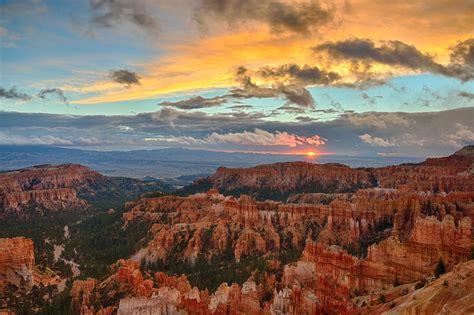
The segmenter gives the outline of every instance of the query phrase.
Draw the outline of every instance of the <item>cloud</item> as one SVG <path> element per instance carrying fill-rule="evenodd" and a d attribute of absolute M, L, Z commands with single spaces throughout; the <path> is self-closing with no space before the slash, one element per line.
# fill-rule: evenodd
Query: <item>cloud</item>
<path fill-rule="evenodd" d="M 455 133 L 449 134 L 445 136 L 445 140 L 447 144 L 457 147 L 460 147 L 466 145 L 472 145 L 474 142 L 474 134 L 473 130 L 469 128 L 469 127 L 459 123 L 455 123 L 455 128 L 457 129 Z"/>
<path fill-rule="evenodd" d="M 177 127 L 177 123 L 178 121 L 180 126 L 191 126 L 192 128 L 201 127 L 208 129 L 210 124 L 217 124 L 218 127 L 222 124 L 227 124 L 231 122 L 237 122 L 243 124 L 255 122 L 269 116 L 260 112 L 244 112 L 240 111 L 236 112 L 214 114 L 210 114 L 200 111 L 195 111 L 191 112 L 178 110 L 170 107 L 165 107 L 154 113 L 137 114 L 138 117 L 151 118 L 153 122 L 163 122 L 174 128 Z"/>
<path fill-rule="evenodd" d="M 277 67 L 264 67 L 259 70 L 258 73 L 262 78 L 280 79 L 287 80 L 292 84 L 311 85 L 327 85 L 341 78 L 337 73 L 330 71 L 326 71 L 315 66 L 307 66 L 309 65 L 300 66 L 296 64 L 287 64 Z"/>
<path fill-rule="evenodd" d="M 369 112 L 367 113 L 346 113 L 341 116 L 343 119 L 356 126 L 365 126 L 379 128 L 386 128 L 390 126 L 399 126 L 408 127 L 410 124 L 410 120 L 406 118 L 402 115 L 397 113 L 385 113 Z"/>
<path fill-rule="evenodd" d="M 236 99 L 249 98 L 265 98 L 282 97 L 287 100 L 287 104 L 293 104 L 304 107 L 313 108 L 315 107 L 315 103 L 309 91 L 304 87 L 296 85 L 286 85 L 279 83 L 269 87 L 265 87 L 259 86 L 253 82 L 249 74 L 249 70 L 241 66 L 236 69 L 235 74 L 236 80 L 242 87 L 233 89 L 227 94 L 227 97 Z"/>
<path fill-rule="evenodd" d="M 111 79 L 115 82 L 122 84 L 128 87 L 132 85 L 140 85 L 140 76 L 136 73 L 128 70 L 122 69 L 120 70 L 112 70 L 109 75 Z"/>
<path fill-rule="evenodd" d="M 235 110 L 245 110 L 254 108 L 254 106 L 245 104 L 240 104 L 238 105 L 234 105 L 229 107 L 230 109 Z"/>
<path fill-rule="evenodd" d="M 333 20 L 334 14 L 334 7 L 323 8 L 319 2 L 314 0 L 292 3 L 283 1 L 267 0 L 200 0 L 196 13 L 197 21 L 203 28 L 207 28 L 207 22 L 216 20 L 226 22 L 230 26 L 235 27 L 240 22 L 244 23 L 255 22 L 267 25 L 271 31 L 276 33 L 287 32 L 302 34 L 306 35 L 316 31 L 322 26 L 327 24 Z"/>
<path fill-rule="evenodd" d="M 451 59 L 453 63 L 465 64 L 469 65 L 474 66 L 474 38 L 471 38 L 466 40 L 458 42 L 452 49 L 451 55 Z"/>
<path fill-rule="evenodd" d="M 474 114 L 474 108 L 470 107 L 443 111 L 411 113 L 363 113 L 359 114 L 347 112 L 336 118 L 304 122 L 298 121 L 276 121 L 264 113 L 258 112 L 234 112 L 211 114 L 199 111 L 184 111 L 164 106 L 160 111 L 130 115 L 63 115 L 34 113 L 0 112 L 0 131 L 7 134 L 7 138 L 14 135 L 23 137 L 23 143 L 30 143 L 31 139 L 50 136 L 73 142 L 78 138 L 91 139 L 100 135 L 100 149 L 132 148 L 145 148 L 161 146 L 174 147 L 184 147 L 188 145 L 175 142 L 145 141 L 144 138 L 168 137 L 192 137 L 197 144 L 189 144 L 203 149 L 226 150 L 234 148 L 237 144 L 229 142 L 211 144 L 204 141 L 214 133 L 220 135 L 254 133 L 257 128 L 274 135 L 285 132 L 289 135 L 308 136 L 316 134 L 327 140 L 322 151 L 365 156 L 375 155 L 380 152 L 392 152 L 393 147 L 361 146 L 362 141 L 358 136 L 366 134 L 380 138 L 397 145 L 397 151 L 406 156 L 448 155 L 452 153 L 455 146 L 472 143 L 472 118 Z M 292 148 L 288 146 L 271 147 L 271 151 L 288 152 Z M 256 150 L 260 149 L 240 144 L 240 150 Z M 193 140 L 188 138 L 188 144 Z"/>
<path fill-rule="evenodd" d="M 229 133 L 225 134 L 213 133 L 206 138 L 206 142 L 213 144 L 220 143 L 230 143 L 246 145 L 265 146 L 282 146 L 295 147 L 301 145 L 310 145 L 319 146 L 325 144 L 327 140 L 317 135 L 309 137 L 300 136 L 286 132 L 277 131 L 273 133 L 260 129 L 256 129 L 252 132 L 248 131 L 244 131 L 240 133 Z"/>
<path fill-rule="evenodd" d="M 98 25 L 104 27 L 110 27 L 120 25 L 125 22 L 130 23 L 148 32 L 157 32 L 159 29 L 159 24 L 157 19 L 151 14 L 144 1 L 112 0 L 89 0 L 90 6 L 94 14 L 93 17 L 93 22 Z"/>
<path fill-rule="evenodd" d="M 7 145 L 46 145 L 69 146 L 73 145 L 84 146 L 93 145 L 104 144 L 104 142 L 95 137 L 88 138 L 84 137 L 79 137 L 75 138 L 71 137 L 60 137 L 51 135 L 31 136 L 24 136 L 0 131 L 0 144 Z"/>
<path fill-rule="evenodd" d="M 20 92 L 17 91 L 15 87 L 13 87 L 8 90 L 4 89 L 5 88 L 0 87 L 0 98 L 12 99 L 21 100 L 30 100 L 31 98 L 30 96 L 24 93 Z"/>
<path fill-rule="evenodd" d="M 383 99 L 383 96 L 371 96 L 364 92 L 362 95 L 362 98 L 367 101 L 368 105 L 374 108 L 377 103 L 377 99 Z"/>
<path fill-rule="evenodd" d="M 183 100 L 174 102 L 166 101 L 160 103 L 157 105 L 174 107 L 187 110 L 204 108 L 213 107 L 219 106 L 227 102 L 227 98 L 224 96 L 218 96 L 210 98 L 205 98 L 200 96 L 196 96 L 188 99 Z"/>
<path fill-rule="evenodd" d="M 348 40 L 333 42 L 327 42 L 313 48 L 316 52 L 325 51 L 335 58 L 373 61 L 385 64 L 402 66 L 413 69 L 431 69 L 441 67 L 433 61 L 432 57 L 417 50 L 415 46 L 408 45 L 399 41 L 389 41 L 383 42 L 381 46 L 377 47 L 370 39 L 364 39 L 353 38 Z"/>
<path fill-rule="evenodd" d="M 295 117 L 296 120 L 301 122 L 304 123 L 312 122 L 317 120 L 317 119 L 312 117 L 306 116 L 299 116 Z"/>
<path fill-rule="evenodd" d="M 47 95 L 51 94 L 56 95 L 57 98 L 62 102 L 67 105 L 69 105 L 69 103 L 66 97 L 61 89 L 57 88 L 48 88 L 50 89 L 45 89 L 39 90 L 41 91 L 37 93 L 37 97 L 38 97 L 44 100 L 47 99 Z"/>
<path fill-rule="evenodd" d="M 326 52 L 331 58 L 350 60 L 354 62 L 361 61 L 367 63 L 374 62 L 386 65 L 404 67 L 412 70 L 429 72 L 457 78 L 464 81 L 470 80 L 474 78 L 474 72 L 472 68 L 468 66 L 470 61 L 469 53 L 464 42 L 459 44 L 453 51 L 452 59 L 456 60 L 460 60 L 464 63 L 453 63 L 446 66 L 438 63 L 434 60 L 433 56 L 421 52 L 414 46 L 396 40 L 384 41 L 377 47 L 373 41 L 369 39 L 350 38 L 346 40 L 324 43 L 312 48 L 316 52 Z"/>
<path fill-rule="evenodd" d="M 318 135 L 314 135 L 310 137 L 306 137 L 279 131 L 273 133 L 257 128 L 253 131 L 245 131 L 237 133 L 220 133 L 214 132 L 208 136 L 201 139 L 188 136 L 161 136 L 148 138 L 144 139 L 147 141 L 164 142 L 172 142 L 189 145 L 204 144 L 212 145 L 229 143 L 239 145 L 262 146 L 284 146 L 293 148 L 302 145 L 320 146 L 325 144 L 328 141 Z"/>
<path fill-rule="evenodd" d="M 286 104 L 277 108 L 273 111 L 274 114 L 278 114 L 279 111 L 283 111 L 287 113 L 298 114 L 300 114 L 305 113 L 306 109 L 299 106 L 295 106 L 290 104 Z"/>
<path fill-rule="evenodd" d="M 466 98 L 470 101 L 474 100 L 474 93 L 471 93 L 463 91 L 459 91 L 458 96 L 465 98 Z"/>
<path fill-rule="evenodd" d="M 367 134 L 360 135 L 359 138 L 364 142 L 369 144 L 373 146 L 384 147 L 393 147 L 397 145 L 395 143 L 384 139 L 379 137 L 372 136 L 366 133 Z"/>

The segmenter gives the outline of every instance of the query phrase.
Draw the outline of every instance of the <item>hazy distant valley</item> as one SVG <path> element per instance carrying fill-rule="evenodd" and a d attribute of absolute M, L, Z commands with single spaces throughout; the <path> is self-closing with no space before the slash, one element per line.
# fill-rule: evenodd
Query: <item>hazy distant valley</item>
<path fill-rule="evenodd" d="M 75 163 L 87 166 L 108 176 L 118 176 L 138 178 L 154 178 L 163 180 L 169 184 L 181 186 L 191 183 L 195 179 L 213 174 L 219 166 L 232 167 L 248 167 L 270 163 L 292 161 L 303 161 L 321 163 L 340 163 L 355 167 L 377 167 L 395 164 L 418 162 L 424 158 L 410 157 L 389 157 L 373 156 L 365 157 L 333 155 L 324 155 L 312 160 L 305 156 L 291 155 L 239 153 L 230 153 L 183 149 L 166 149 L 123 151 L 112 151 L 106 152 L 42 146 L 10 146 L 0 145 L 0 170 L 12 170 L 42 164 L 54 164 Z"/>

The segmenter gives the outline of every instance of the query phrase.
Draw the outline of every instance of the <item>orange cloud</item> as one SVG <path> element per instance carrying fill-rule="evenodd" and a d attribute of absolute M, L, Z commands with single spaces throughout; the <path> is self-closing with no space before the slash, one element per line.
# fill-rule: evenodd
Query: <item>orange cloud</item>
<path fill-rule="evenodd" d="M 349 7 L 344 0 L 337 0 L 336 23 L 327 28 L 323 28 L 320 33 L 307 36 L 289 33 L 278 34 L 270 31 L 265 25 L 252 24 L 253 30 L 231 30 L 227 27 L 221 31 L 208 36 L 191 39 L 186 42 L 173 40 L 168 36 L 160 47 L 166 52 L 166 56 L 142 64 L 140 86 L 125 88 L 119 84 L 107 81 L 100 81 L 87 85 L 76 86 L 68 85 L 61 87 L 66 90 L 97 95 L 76 100 L 75 104 L 89 104 L 146 99 L 184 93 L 188 94 L 204 90 L 234 86 L 232 71 L 235 67 L 243 65 L 250 69 L 266 66 L 277 66 L 289 63 L 319 65 L 345 75 L 347 80 L 351 80 L 351 63 L 328 64 L 328 60 L 317 58 L 311 52 L 309 48 L 328 40 L 341 40 L 352 36 L 371 39 L 376 42 L 380 40 L 399 40 L 415 46 L 422 51 L 436 55 L 439 62 L 445 63 L 449 61 L 448 47 L 454 45 L 456 41 L 465 39 L 472 35 L 472 17 L 474 13 L 474 5 L 462 0 L 447 0 L 379 2 L 368 0 L 353 0 Z M 413 71 L 396 69 L 384 66 L 378 66 L 373 70 L 382 74 L 389 72 L 395 74 L 413 73 Z"/>

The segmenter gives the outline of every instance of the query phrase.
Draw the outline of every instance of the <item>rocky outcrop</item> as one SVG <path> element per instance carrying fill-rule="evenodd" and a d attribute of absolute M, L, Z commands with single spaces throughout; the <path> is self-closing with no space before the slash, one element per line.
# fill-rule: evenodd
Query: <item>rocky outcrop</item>
<path fill-rule="evenodd" d="M 278 163 L 247 168 L 219 168 L 214 175 L 197 181 L 193 184 L 181 190 L 180 194 L 188 194 L 205 191 L 212 187 L 217 189 L 225 195 L 233 195 L 248 194 L 260 200 L 270 199 L 275 200 L 306 200 L 296 196 L 306 193 L 320 193 L 312 198 L 328 198 L 327 194 L 344 193 L 354 192 L 362 188 L 372 188 L 377 187 L 389 189 L 395 189 L 405 192 L 412 191 L 438 193 L 444 193 L 474 190 L 474 157 L 471 145 L 448 157 L 442 158 L 432 158 L 417 164 L 407 164 L 378 168 L 352 168 L 339 164 L 318 164 L 299 162 Z"/>
<path fill-rule="evenodd" d="M 409 294 L 402 295 L 390 301 L 372 308 L 371 307 L 370 314 L 401 314 L 405 315 L 426 314 L 470 314 L 474 313 L 474 260 L 457 265 L 452 271 L 429 283 L 425 287 L 409 292 Z M 368 308 L 364 308 L 365 312 L 369 312 Z"/>
<path fill-rule="evenodd" d="M 70 294 L 73 306 L 76 311 L 82 315 L 91 314 L 95 314 L 108 315 L 113 313 L 117 309 L 116 305 L 109 305 L 104 308 L 103 303 L 108 303 L 117 304 L 121 297 L 125 294 L 137 297 L 150 297 L 152 293 L 154 284 L 151 279 L 144 279 L 137 263 L 131 260 L 119 260 L 112 266 L 113 274 L 103 281 L 99 283 L 96 279 L 90 278 L 86 280 L 75 280 L 72 287 Z M 107 301 L 102 300 L 103 296 L 107 296 Z M 135 305 L 130 303 L 124 308 L 128 309 L 130 305 Z M 100 305 L 97 310 L 94 306 Z"/>
<path fill-rule="evenodd" d="M 301 162 L 290 162 L 258 166 L 246 169 L 240 168 L 219 168 L 213 176 L 208 178 L 214 187 L 225 193 L 232 193 L 237 191 L 246 192 L 260 199 L 268 198 L 272 199 L 279 196 L 285 197 L 293 194 L 297 192 L 324 192 L 328 193 L 347 192 L 354 191 L 359 188 L 368 187 L 372 186 L 370 175 L 366 170 L 358 169 L 352 169 L 344 165 L 336 164 L 323 164 L 323 165 Z"/>
<path fill-rule="evenodd" d="M 22 237 L 17 237 L 13 238 L 0 238 L 0 293 L 6 285 L 11 284 L 19 288 L 31 289 L 34 284 L 34 273 L 33 269 L 35 265 L 34 250 L 33 241 L 30 239 Z"/>
<path fill-rule="evenodd" d="M 153 239 L 135 256 L 137 260 L 144 259 L 150 262 L 165 261 L 172 255 L 177 255 L 178 260 L 185 260 L 193 264 L 200 255 L 209 259 L 213 256 L 225 252 L 229 247 L 238 261 L 243 257 L 255 254 L 291 248 L 302 248 L 305 239 L 309 237 L 327 245 L 339 244 L 352 249 L 352 253 L 363 253 L 365 244 L 391 236 L 405 240 L 415 224 L 416 217 L 425 216 L 435 216 L 438 221 L 450 216 L 453 222 L 458 222 L 465 216 L 471 216 L 470 208 L 474 205 L 474 192 L 468 192 L 439 195 L 408 193 L 382 189 L 366 189 L 340 199 L 335 199 L 328 205 L 321 204 L 287 203 L 272 201 L 260 202 L 244 194 L 237 198 L 224 196 L 215 191 L 193 195 L 186 197 L 168 196 L 157 198 L 143 198 L 126 204 L 129 210 L 123 216 L 126 225 L 135 220 L 143 220 L 156 222 L 149 231 Z M 451 236 L 440 230 L 437 235 Z M 466 237 L 464 237 L 462 246 L 466 246 Z M 418 227 L 424 222 L 419 221 Z M 464 228 L 462 233 L 467 233 Z"/>
<path fill-rule="evenodd" d="M 31 208 L 44 211 L 85 208 L 88 204 L 84 199 L 95 201 L 103 199 L 134 197 L 144 192 L 161 190 L 170 188 L 158 182 L 144 182 L 133 179 L 114 177 L 106 177 L 82 165 L 70 164 L 63 165 L 45 165 L 32 167 L 14 171 L 5 172 L 0 174 L 0 216 L 14 213 L 22 215 L 22 209 Z"/>
<path fill-rule="evenodd" d="M 52 271 L 41 272 L 35 265 L 34 249 L 34 245 L 31 239 L 23 237 L 16 237 L 12 238 L 0 238 L 0 308 L 6 308 L 7 314 L 15 314 L 15 312 L 8 313 L 8 309 L 13 310 L 17 309 L 20 304 L 27 303 L 32 309 L 38 307 L 38 300 L 32 300 L 32 294 L 37 294 L 38 291 L 44 290 L 48 287 L 60 286 L 63 280 Z"/>
<path fill-rule="evenodd" d="M 65 209 L 67 207 L 80 207 L 85 205 L 85 202 L 77 197 L 77 191 L 80 187 L 97 180 L 101 175 L 83 166 L 69 165 L 51 166 L 42 166 L 13 171 L 0 174 L 0 211 L 17 212 L 26 207 L 39 207 L 51 210 Z"/>
<path fill-rule="evenodd" d="M 471 220 L 467 217 L 458 222 L 456 227 L 451 216 L 446 216 L 443 221 L 439 221 L 432 217 L 421 218 L 417 216 L 410 238 L 402 242 L 395 236 L 368 247 L 368 257 L 364 259 L 356 258 L 337 246 L 328 247 L 308 240 L 301 261 L 313 263 L 315 265 L 303 265 L 296 269 L 289 267 L 285 269 L 285 279 L 289 285 L 293 279 L 299 279 L 298 283 L 308 282 L 308 272 L 312 267 L 316 274 L 332 277 L 339 284 L 347 287 L 353 292 L 362 293 L 374 292 L 382 288 L 388 288 L 397 285 L 417 281 L 432 275 L 438 261 L 442 259 L 449 270 L 456 264 L 467 260 L 471 250 Z"/>

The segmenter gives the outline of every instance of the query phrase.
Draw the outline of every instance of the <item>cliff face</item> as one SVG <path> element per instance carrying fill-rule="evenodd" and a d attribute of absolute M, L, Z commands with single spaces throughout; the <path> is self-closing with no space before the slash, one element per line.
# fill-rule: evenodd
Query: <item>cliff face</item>
<path fill-rule="evenodd" d="M 52 166 L 34 167 L 0 174 L 0 212 L 18 212 L 22 209 L 30 206 L 39 207 L 50 210 L 57 210 L 64 209 L 68 207 L 78 207 L 85 206 L 86 202 L 77 197 L 77 190 L 89 183 L 95 181 L 102 176 L 100 174 L 80 165 L 62 165 L 60 166 Z"/>
<path fill-rule="evenodd" d="M 335 164 L 326 164 L 322 165 L 300 162 L 291 162 L 287 163 L 279 163 L 268 165 L 264 165 L 246 169 L 235 169 L 220 167 L 210 179 L 214 187 L 225 193 L 234 193 L 241 192 L 253 194 L 260 199 L 276 197 L 280 194 L 283 196 L 288 196 L 300 191 L 307 192 L 324 192 L 333 193 L 354 191 L 359 188 L 368 187 L 372 186 L 370 175 L 366 170 L 357 170 L 343 165 Z"/>
<path fill-rule="evenodd" d="M 472 215 L 469 210 L 474 198 L 474 193 L 452 193 L 441 196 L 412 194 L 375 190 L 361 190 L 347 198 L 332 201 L 329 205 L 317 204 L 293 204 L 270 201 L 259 202 L 248 196 L 243 195 L 238 198 L 221 196 L 216 190 L 207 193 L 183 197 L 169 196 L 157 198 L 144 198 L 126 204 L 128 210 L 123 217 L 126 225 L 135 220 L 144 220 L 155 223 L 149 231 L 153 239 L 137 254 L 136 259 L 144 259 L 149 262 L 165 261 L 172 255 L 181 260 L 193 264 L 200 255 L 209 259 L 230 249 L 238 262 L 244 256 L 293 248 L 302 248 L 307 237 L 327 245 L 340 244 L 357 252 L 363 251 L 366 244 L 392 235 L 404 241 L 415 225 L 414 240 L 422 245 L 431 238 L 438 238 L 443 241 L 456 240 L 448 246 L 469 247 L 468 227 L 470 223 L 461 218 Z M 454 225 L 461 221 L 461 230 L 455 232 Z M 442 224 L 436 224 L 437 220 L 444 220 Z M 421 218 L 435 216 L 430 220 Z M 427 238 L 423 233 L 432 233 Z"/>
<path fill-rule="evenodd" d="M 386 313 L 407 315 L 424 314 L 470 314 L 474 313 L 474 260 L 458 265 L 451 271 L 434 280 L 425 286 L 417 290 L 414 290 L 405 295 L 397 295 L 392 301 L 373 307 L 370 311 L 371 314 L 382 314 Z M 365 312 L 370 312 L 366 307 Z"/>
<path fill-rule="evenodd" d="M 7 284 L 12 284 L 20 288 L 30 288 L 34 285 L 33 268 L 35 263 L 33 241 L 30 239 L 22 237 L 18 237 L 14 238 L 0 238 L 0 293 Z"/>
<path fill-rule="evenodd" d="M 49 285 L 58 285 L 61 279 L 57 276 L 53 274 L 43 274 L 37 270 L 35 264 L 34 249 L 34 245 L 31 239 L 23 237 L 16 237 L 12 238 L 0 238 L 0 304 L 1 306 L 6 293 L 14 294 L 12 290 L 24 293 L 30 291 L 33 286 L 41 287 L 45 287 Z"/>
<path fill-rule="evenodd" d="M 367 258 L 363 259 L 356 258 L 337 246 L 328 247 L 323 244 L 307 241 L 301 261 L 314 263 L 314 269 L 317 274 L 328 276 L 341 285 L 346 286 L 351 292 L 366 293 L 374 292 L 381 288 L 388 288 L 396 285 L 414 282 L 425 278 L 433 274 L 437 263 L 441 259 L 446 263 L 446 268 L 451 269 L 456 264 L 468 259 L 471 249 L 471 220 L 467 217 L 458 222 L 456 227 L 451 216 L 448 216 L 441 222 L 432 217 L 417 218 L 409 240 L 401 241 L 396 237 L 391 237 L 376 244 L 369 246 Z M 285 279 L 298 279 L 288 275 Z"/>
<path fill-rule="evenodd" d="M 123 215 L 126 225 L 135 220 L 150 220 L 162 223 L 165 217 L 167 224 L 155 224 L 150 232 L 154 237 L 134 258 L 150 261 L 165 260 L 173 255 L 191 264 L 200 256 L 211 257 L 230 248 L 237 261 L 246 256 L 263 255 L 287 248 L 296 248 L 305 244 L 301 260 L 295 263 L 284 266 L 282 279 L 278 286 L 274 282 L 270 288 L 272 299 L 267 303 L 262 302 L 262 293 L 257 287 L 255 295 L 243 295 L 244 289 L 234 285 L 221 284 L 204 308 L 209 314 L 233 311 L 264 313 L 268 312 L 293 314 L 327 312 L 337 314 L 357 314 L 361 312 L 353 297 L 390 290 L 397 286 L 416 282 L 431 276 L 440 258 L 444 261 L 446 268 L 450 270 L 457 264 L 468 259 L 471 251 L 472 233 L 470 210 L 474 200 L 474 192 L 454 192 L 447 194 L 421 194 L 417 192 L 406 193 L 395 190 L 367 189 L 332 200 L 328 205 L 304 203 L 292 204 L 272 201 L 260 202 L 244 194 L 238 198 L 221 196 L 216 190 L 187 197 L 170 196 L 158 198 L 144 198 L 127 204 L 128 212 Z M 361 258 L 352 255 L 335 243 L 354 249 L 355 244 L 361 245 L 375 236 L 378 242 L 367 247 L 367 257 Z M 160 299 L 155 299 L 151 303 L 160 309 L 168 307 L 180 309 L 179 302 Z M 124 301 L 122 307 L 138 307 L 143 298 Z M 173 282 L 160 281 L 169 288 Z M 202 304 L 190 303 L 196 307 Z"/>
<path fill-rule="evenodd" d="M 42 211 L 53 211 L 78 208 L 85 209 L 89 205 L 84 199 L 91 201 L 110 200 L 118 198 L 131 198 L 145 192 L 166 189 L 170 188 L 158 182 L 143 182 L 135 179 L 108 177 L 102 175 L 82 165 L 67 164 L 58 166 L 49 165 L 32 167 L 0 174 L 0 216 L 13 213 L 22 215 L 22 209 L 31 208 Z"/>
<path fill-rule="evenodd" d="M 339 164 L 316 164 L 300 162 L 293 162 L 262 165 L 250 168 L 219 168 L 214 175 L 204 180 L 197 181 L 192 185 L 182 190 L 183 195 L 189 192 L 204 191 L 210 188 L 216 188 L 224 194 L 239 195 L 243 193 L 253 196 L 260 200 L 270 199 L 277 200 L 286 200 L 302 193 L 338 193 L 353 192 L 359 189 L 376 187 L 402 190 L 406 192 L 411 191 L 417 191 L 437 193 L 441 192 L 474 191 L 474 155 L 471 148 L 467 147 L 448 157 L 442 158 L 432 158 L 418 164 L 409 164 L 372 169 L 361 168 L 355 169 Z"/>

